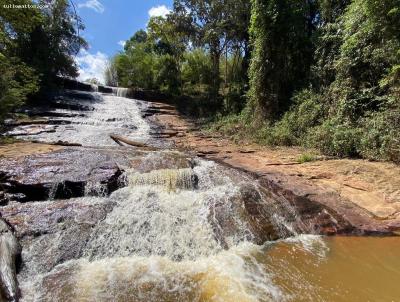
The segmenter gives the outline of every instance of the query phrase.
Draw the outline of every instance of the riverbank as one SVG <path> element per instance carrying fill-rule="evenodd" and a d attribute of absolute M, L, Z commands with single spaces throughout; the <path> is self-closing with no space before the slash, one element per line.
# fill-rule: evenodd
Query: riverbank
<path fill-rule="evenodd" d="M 317 220 L 326 220 L 325 227 L 323 221 L 317 222 L 323 228 L 317 231 L 323 234 L 339 234 L 344 233 L 376 235 L 389 233 L 398 234 L 400 230 L 400 167 L 392 163 L 350 159 L 338 159 L 325 157 L 312 150 L 307 150 L 300 148 L 271 148 L 243 142 L 237 143 L 216 134 L 209 134 L 198 126 L 195 121 L 182 117 L 172 106 L 159 103 L 152 103 L 150 109 L 153 115 L 152 119 L 166 132 L 165 138 L 173 143 L 179 149 L 193 152 L 197 155 L 252 174 L 261 180 L 261 182 L 275 193 L 283 195 L 295 205 L 300 212 L 309 211 L 312 216 L 312 207 L 323 207 L 331 217 L 313 217 Z M 343 219 L 342 223 L 333 223 L 339 217 Z"/>

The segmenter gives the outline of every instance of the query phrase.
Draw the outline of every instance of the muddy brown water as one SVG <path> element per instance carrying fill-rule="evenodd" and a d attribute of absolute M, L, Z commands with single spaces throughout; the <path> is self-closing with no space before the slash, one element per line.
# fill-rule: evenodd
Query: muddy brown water
<path fill-rule="evenodd" d="M 214 163 L 198 159 L 194 169 L 166 169 L 148 173 L 127 170 L 128 185 L 107 196 L 94 197 L 86 196 L 75 199 L 70 207 L 74 209 L 64 221 L 60 218 L 55 224 L 51 217 L 52 200 L 31 204 L 41 216 L 48 212 L 49 233 L 39 231 L 37 236 L 25 236 L 21 241 L 23 245 L 22 259 L 24 263 L 18 277 L 24 301 L 121 301 L 125 302 L 202 301 L 225 302 L 272 301 L 381 302 L 400 301 L 400 238 L 324 237 L 313 235 L 303 235 L 293 229 L 279 212 L 269 213 L 275 228 L 292 234 L 288 238 L 259 245 L 250 242 L 251 229 L 238 211 L 239 207 L 234 210 L 230 203 L 241 195 L 240 185 L 252 183 L 251 179 L 227 170 Z M 67 140 L 89 146 L 111 146 L 115 143 L 108 137 L 111 132 L 146 142 L 156 143 L 150 135 L 151 126 L 141 115 L 141 110 L 146 104 L 125 98 L 116 90 L 116 96 L 95 94 L 99 101 L 92 104 L 94 110 L 86 113 L 86 117 L 76 116 L 67 124 L 58 126 L 56 131 L 22 136 L 28 140 L 34 138 L 47 142 Z M 104 219 L 94 222 L 88 227 L 79 222 L 79 205 L 101 205 L 113 205 Z M 224 249 L 214 235 L 215 226 L 223 227 L 220 221 L 209 213 L 216 204 L 237 227 L 226 236 Z M 161 153 L 153 152 L 146 155 L 146 162 L 154 163 Z M 79 245 L 81 250 L 68 258 L 69 245 Z M 75 226 L 78 239 L 68 235 Z M 193 172 L 196 176 L 196 186 L 192 186 Z M 84 244 L 72 241 L 87 238 Z M 89 209 L 86 217 L 96 216 Z"/>
<path fill-rule="evenodd" d="M 322 238 L 326 249 L 322 254 L 314 253 L 300 245 L 286 242 L 281 242 L 275 245 L 258 258 L 268 270 L 274 272 L 273 282 L 283 289 L 287 296 L 289 301 L 308 301 L 357 302 L 400 301 L 400 239 L 395 237 L 387 238 L 347 237 L 332 237 L 330 238 Z"/>

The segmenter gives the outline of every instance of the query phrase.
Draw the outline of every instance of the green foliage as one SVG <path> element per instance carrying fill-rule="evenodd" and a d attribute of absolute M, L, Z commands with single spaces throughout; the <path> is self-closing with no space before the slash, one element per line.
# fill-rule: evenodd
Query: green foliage
<path fill-rule="evenodd" d="M 252 0 L 252 8 L 251 35 L 254 47 L 250 71 L 250 82 L 249 101 L 245 111 L 249 116 L 247 129 L 253 129 L 251 137 L 260 142 L 272 145 L 298 145 L 317 148 L 326 154 L 337 156 L 359 156 L 370 159 L 400 161 L 399 151 L 400 115 L 400 0 L 347 0 L 341 1 L 323 0 L 312 2 Z M 295 67 L 303 64 L 305 69 Z M 313 21 L 304 25 L 305 20 Z M 310 50 L 314 59 L 309 58 Z"/>
<path fill-rule="evenodd" d="M 4 145 L 16 143 L 15 142 L 18 140 L 14 137 L 4 136 L 0 136 L 0 145 Z"/>
<path fill-rule="evenodd" d="M 83 29 L 83 25 L 72 11 L 67 0 L 57 0 L 50 3 L 46 1 L 39 1 L 34 3 L 41 4 L 42 9 L 32 7 L 24 9 L 1 8 L 0 13 L 0 120 L 4 118 L 8 112 L 24 103 L 29 97 L 53 83 L 55 77 L 59 75 L 72 77 L 77 76 L 77 69 L 73 57 L 81 48 L 86 46 L 86 42 L 77 34 L 77 30 Z M 18 5 L 32 5 L 34 1 L 26 0 L 17 0 L 12 3 Z"/>
<path fill-rule="evenodd" d="M 185 93 L 191 95 L 200 95 L 198 94 L 209 92 L 211 88 L 212 84 L 212 63 L 209 57 L 205 51 L 201 49 L 195 49 L 194 51 L 185 53 L 184 60 L 182 67 L 182 80 L 184 84 L 183 88 Z"/>
<path fill-rule="evenodd" d="M 3 120 L 7 113 L 13 109 L 21 105 L 25 102 L 28 95 L 38 91 L 38 78 L 35 74 L 33 69 L 20 62 L 15 59 L 6 58 L 0 54 L 0 121 Z"/>
<path fill-rule="evenodd" d="M 361 156 L 375 160 L 388 160 L 396 162 L 400 162 L 400 110 L 398 109 L 393 111 L 385 112 L 386 111 L 374 113 L 369 116 L 364 118 L 360 121 L 361 135 L 358 150 Z"/>
<path fill-rule="evenodd" d="M 315 154 L 307 153 L 303 153 L 305 154 L 301 154 L 297 159 L 297 162 L 303 164 L 303 163 L 312 162 L 317 160 L 317 156 L 313 155 Z"/>
<path fill-rule="evenodd" d="M 349 123 L 340 121 L 333 119 L 328 119 L 321 124 L 321 125 L 309 130 L 307 141 L 308 144 L 320 150 L 324 153 L 328 155 L 344 157 L 355 156 L 357 155 L 357 146 L 359 145 L 360 135 L 360 129 Z"/>
<path fill-rule="evenodd" d="M 277 121 L 274 126 L 270 130 L 270 134 L 266 139 L 266 143 L 274 145 L 304 145 L 306 140 L 308 129 L 317 125 L 321 122 L 323 111 L 320 101 L 319 96 L 309 89 L 305 89 L 296 94 L 293 98 L 294 105 L 292 106 L 291 110 L 285 113 L 281 120 Z"/>
<path fill-rule="evenodd" d="M 156 59 L 148 49 L 148 45 L 145 43 L 139 43 L 125 52 L 126 53 L 118 54 L 114 59 L 116 72 L 118 77 L 118 85 L 125 87 L 138 87 L 146 89 L 152 89 L 155 85 L 155 73 L 154 68 L 156 63 Z"/>
<path fill-rule="evenodd" d="M 252 0 L 252 13 L 250 30 L 252 42 L 254 48 L 251 61 L 250 74 L 249 106 L 255 118 L 273 121 L 290 106 L 290 99 L 294 90 L 300 88 L 307 78 L 312 56 L 311 32 L 312 28 L 310 22 L 314 17 L 311 2 L 291 0 Z"/>
<path fill-rule="evenodd" d="M 85 29 L 82 22 L 75 14 L 70 5 L 68 0 L 60 0 L 52 1 L 50 5 L 45 6 L 49 1 L 42 0 L 38 2 L 45 7 L 40 11 L 41 21 L 40 25 L 34 27 L 32 31 L 26 36 L 21 36 L 18 40 L 18 56 L 26 63 L 37 71 L 41 76 L 42 86 L 51 86 L 56 76 L 76 77 L 78 69 L 74 60 L 74 56 L 78 54 L 79 50 L 87 47 L 85 40 L 80 37 L 77 31 Z"/>

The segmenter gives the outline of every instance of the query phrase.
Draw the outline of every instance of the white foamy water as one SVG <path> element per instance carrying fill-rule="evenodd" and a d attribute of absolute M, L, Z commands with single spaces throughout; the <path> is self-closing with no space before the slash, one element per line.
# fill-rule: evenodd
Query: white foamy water
<path fill-rule="evenodd" d="M 128 88 L 116 87 L 112 87 L 113 94 L 119 97 L 127 97 L 128 92 L 129 90 Z"/>
<path fill-rule="evenodd" d="M 248 241 L 251 230 L 241 216 L 231 208 L 231 200 L 239 195 L 238 175 L 229 173 L 213 162 L 197 160 L 197 164 L 190 173 L 187 169 L 174 175 L 174 179 L 181 177 L 185 179 L 194 173 L 197 177 L 196 186 L 176 186 L 173 191 L 161 181 L 162 175 L 169 180 L 172 170 L 165 174 L 161 173 L 147 174 L 141 183 L 129 184 L 129 181 L 138 180 L 138 172 L 128 171 L 126 177 L 129 186 L 118 190 L 103 199 L 116 204 L 104 220 L 95 225 L 83 251 L 82 258 L 58 265 L 50 273 L 35 275 L 32 279 L 21 282 L 25 301 L 247 301 L 285 301 L 287 297 L 282 289 L 273 282 L 272 275 L 258 260 L 269 248 L 252 244 Z M 218 203 L 234 222 L 237 230 L 232 236 L 223 238 L 227 245 L 227 249 L 222 247 L 216 236 L 214 228 L 218 222 L 211 211 Z M 306 248 L 313 252 L 312 246 L 317 237 L 298 237 L 294 242 L 299 243 L 304 241 Z M 83 203 L 92 202 L 93 198 L 84 196 Z M 241 182 L 247 182 L 248 178 L 242 178 Z M 53 244 L 60 244 L 58 240 Z"/>
<path fill-rule="evenodd" d="M 106 258 L 101 260 L 89 261 L 85 259 L 70 261 L 57 267 L 51 273 L 39 276 L 38 281 L 24 284 L 30 294 L 25 301 L 119 301 L 123 302 L 136 301 L 189 301 L 193 302 L 208 301 L 250 302 L 285 301 L 285 295 L 279 288 L 272 283 L 269 275 L 258 263 L 256 255 L 262 252 L 261 247 L 247 243 L 243 243 L 237 246 L 209 257 L 201 257 L 192 261 L 171 261 L 168 257 L 154 256 L 145 257 L 137 256 Z M 43 283 L 52 286 L 47 290 L 42 288 Z"/>
<path fill-rule="evenodd" d="M 72 143 L 78 143 L 87 146 L 116 146 L 116 143 L 110 138 L 110 134 L 122 135 L 129 139 L 141 142 L 146 142 L 150 137 L 150 126 L 141 115 L 141 107 L 146 106 L 142 102 L 115 95 L 102 94 L 94 92 L 97 101 L 84 102 L 85 105 L 93 107 L 93 111 L 82 111 L 58 110 L 55 112 L 66 113 L 75 113 L 84 114 L 84 116 L 79 116 L 71 118 L 60 118 L 71 123 L 55 127 L 55 132 L 47 132 L 31 136 L 21 136 L 22 139 L 31 139 L 49 142 L 66 141 Z"/>
<path fill-rule="evenodd" d="M 203 160 L 193 171 L 199 178 L 198 188 L 194 190 L 187 186 L 182 189 L 175 187 L 171 190 L 170 186 L 165 187 L 160 175 L 154 172 L 154 181 L 149 178 L 153 175 L 146 175 L 147 183 L 130 185 L 113 193 L 109 198 L 117 204 L 107 218 L 96 227 L 84 254 L 91 259 L 98 259 L 115 256 L 122 257 L 134 255 L 143 256 L 160 255 L 176 261 L 189 260 L 218 253 L 222 249 L 214 233 L 209 210 L 217 203 L 227 203 L 226 211 L 229 211 L 229 199 L 237 194 L 237 188 L 232 181 L 224 177 L 209 175 L 218 167 Z M 240 225 L 241 232 L 237 233 L 235 237 L 225 239 L 232 246 L 244 241 L 249 232 L 247 225 L 241 222 L 239 217 L 235 217 Z M 136 181 L 140 177 L 135 173 L 127 178 Z M 174 176 L 189 178 L 185 172 Z M 164 175 L 169 182 L 170 172 Z M 156 184 L 161 182 L 161 186 Z M 232 212 L 232 216 L 237 214 Z"/>

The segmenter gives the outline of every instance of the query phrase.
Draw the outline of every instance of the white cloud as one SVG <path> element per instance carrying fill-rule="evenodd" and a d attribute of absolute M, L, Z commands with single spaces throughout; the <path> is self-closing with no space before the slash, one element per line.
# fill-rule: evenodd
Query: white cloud
<path fill-rule="evenodd" d="M 118 42 L 118 46 L 119 45 L 123 47 L 125 46 L 126 42 L 127 41 L 122 40 Z"/>
<path fill-rule="evenodd" d="M 97 12 L 99 13 L 103 13 L 105 9 L 103 5 L 100 1 L 96 0 L 89 0 L 83 3 L 79 3 L 78 6 L 80 8 L 87 8 L 92 9 Z"/>
<path fill-rule="evenodd" d="M 89 78 L 94 78 L 98 79 L 102 83 L 104 83 L 104 72 L 107 65 L 108 59 L 104 53 L 98 52 L 96 54 L 92 54 L 85 50 L 81 50 L 77 57 L 75 59 L 79 67 L 79 75 L 78 79 L 83 81 Z"/>
<path fill-rule="evenodd" d="M 171 11 L 171 10 L 164 5 L 158 5 L 160 6 L 152 7 L 148 12 L 149 16 L 152 17 L 156 17 L 160 16 L 165 18 Z"/>

